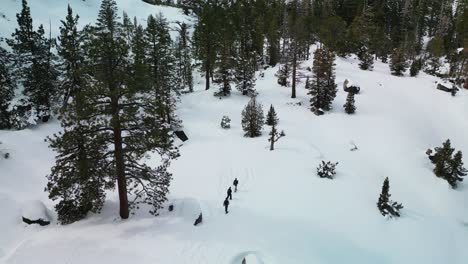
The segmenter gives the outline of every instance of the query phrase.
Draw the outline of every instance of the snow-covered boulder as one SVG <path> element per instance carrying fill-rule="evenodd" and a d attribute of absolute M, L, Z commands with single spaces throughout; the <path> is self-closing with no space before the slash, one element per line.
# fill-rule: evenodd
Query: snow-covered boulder
<path fill-rule="evenodd" d="M 38 224 L 42 226 L 44 226 L 50 224 L 50 217 L 48 213 L 48 211 L 46 207 L 42 202 L 37 200 L 33 200 L 28 202 L 23 205 L 22 214 L 22 221 L 28 224 Z"/>

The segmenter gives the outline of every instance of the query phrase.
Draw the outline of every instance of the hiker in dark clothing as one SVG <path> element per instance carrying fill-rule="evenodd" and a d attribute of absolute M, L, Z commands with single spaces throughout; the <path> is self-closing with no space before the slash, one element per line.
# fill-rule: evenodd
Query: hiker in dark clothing
<path fill-rule="evenodd" d="M 226 199 L 225 199 L 223 204 L 225 208 L 225 213 L 228 214 L 228 210 L 229 202 L 228 198 L 226 196 Z"/>
<path fill-rule="evenodd" d="M 227 191 L 227 198 L 229 198 L 229 200 L 232 200 L 232 190 L 230 186 Z"/>
<path fill-rule="evenodd" d="M 237 187 L 239 182 L 237 178 L 236 177 L 233 183 L 233 184 L 235 187 L 234 193 L 235 192 L 237 192 Z"/>

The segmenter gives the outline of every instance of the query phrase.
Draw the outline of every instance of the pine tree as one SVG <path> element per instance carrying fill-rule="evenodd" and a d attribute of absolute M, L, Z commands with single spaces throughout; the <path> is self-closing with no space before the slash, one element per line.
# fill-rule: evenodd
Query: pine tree
<path fill-rule="evenodd" d="M 176 53 L 175 53 L 177 73 L 180 79 L 179 81 L 181 86 L 188 89 L 189 92 L 193 92 L 192 59 L 191 54 L 192 56 L 191 48 L 189 44 L 189 39 L 188 26 L 184 23 L 180 23 L 179 34 L 176 41 L 175 46 Z"/>
<path fill-rule="evenodd" d="M 408 66 L 406 60 L 406 58 L 402 49 L 400 48 L 395 48 L 393 52 L 391 58 L 390 66 L 391 74 L 397 76 L 403 76 L 403 75 L 406 70 Z"/>
<path fill-rule="evenodd" d="M 132 62 L 129 53 L 130 48 L 122 24 L 118 20 L 116 4 L 114 0 L 103 0 L 96 25 L 89 28 L 86 46 L 95 79 L 92 88 L 88 90 L 90 94 L 86 110 L 96 114 L 90 116 L 96 118 L 95 136 L 105 138 L 105 153 L 101 153 L 103 158 L 109 159 L 108 163 L 113 165 L 115 170 L 112 175 L 102 175 L 102 177 L 117 179 L 120 204 L 120 216 L 124 219 L 129 217 L 129 207 L 135 207 L 140 201 L 153 205 L 151 213 L 155 214 L 165 200 L 171 178 L 171 174 L 166 171 L 170 162 L 177 154 L 177 150 L 172 147 L 172 137 L 169 133 L 168 118 L 169 112 L 167 102 L 170 89 L 165 78 L 172 78 L 173 74 L 163 75 L 168 70 L 158 65 L 171 65 L 166 55 L 171 52 L 165 48 L 171 46 L 167 28 L 157 28 L 167 23 L 162 23 L 163 19 L 149 18 L 147 34 L 150 38 L 148 42 L 148 50 L 154 53 L 148 53 L 148 63 L 152 76 L 147 88 L 141 91 L 129 86 Z M 148 151 L 155 151 L 159 154 L 161 159 L 160 166 L 153 168 L 141 162 Z M 132 194 L 135 200 L 129 203 L 128 193 Z M 150 30 L 157 34 L 149 34 Z M 161 64 L 155 63 L 154 58 Z"/>
<path fill-rule="evenodd" d="M 379 210 L 383 216 L 396 217 L 400 217 L 400 213 L 399 211 L 404 208 L 403 207 L 401 203 L 394 202 L 389 199 L 391 195 L 389 193 L 389 182 L 388 177 L 386 177 L 383 184 L 381 193 L 377 203 L 377 206 Z"/>
<path fill-rule="evenodd" d="M 271 126 L 275 126 L 277 125 L 279 120 L 276 113 L 274 108 L 272 104 L 267 114 L 266 125 Z"/>
<path fill-rule="evenodd" d="M 426 72 L 430 74 L 436 74 L 439 69 L 441 65 L 440 60 L 444 53 L 443 40 L 441 37 L 436 37 L 430 41 L 429 42 L 427 46 L 427 50 L 429 54 L 429 59 L 428 59 Z"/>
<path fill-rule="evenodd" d="M 82 33 L 77 29 L 79 17 L 78 15 L 74 16 L 73 11 L 69 5 L 67 11 L 68 13 L 66 19 L 61 21 L 60 34 L 58 38 L 59 44 L 57 47 L 58 54 L 61 60 L 60 69 L 63 76 L 59 86 L 63 94 L 63 108 L 67 105 L 70 98 L 72 98 L 82 87 L 86 75 L 84 68 L 84 56 L 82 44 Z"/>
<path fill-rule="evenodd" d="M 351 114 L 355 113 L 356 108 L 354 104 L 355 104 L 354 94 L 353 92 L 349 92 L 347 96 L 346 102 L 343 107 L 344 107 L 345 111 L 347 114 Z"/>
<path fill-rule="evenodd" d="M 364 46 L 360 48 L 362 49 L 361 50 L 358 55 L 360 61 L 359 65 L 360 69 L 364 70 L 368 70 L 372 71 L 373 70 L 374 58 L 372 54 L 370 54 L 368 47 Z"/>
<path fill-rule="evenodd" d="M 290 65 L 286 63 L 287 64 L 280 65 L 278 72 L 274 75 L 278 78 L 278 81 L 277 81 L 280 86 L 284 86 L 285 87 L 289 86 L 289 82 L 288 79 L 291 74 L 291 69 Z"/>
<path fill-rule="evenodd" d="M 242 121 L 241 123 L 246 137 L 257 137 L 261 135 L 262 128 L 264 123 L 264 116 L 262 106 L 261 104 L 257 102 L 255 97 L 253 97 L 246 106 L 242 112 Z"/>
<path fill-rule="evenodd" d="M 285 135 L 284 131 L 279 132 L 276 128 L 276 124 L 275 124 L 270 127 L 272 127 L 270 132 L 269 135 L 270 136 L 268 140 L 270 143 L 270 151 L 273 151 L 274 149 L 274 144 L 281 138 L 285 136 Z"/>
<path fill-rule="evenodd" d="M 32 123 L 34 123 L 38 120 L 47 121 L 51 114 L 54 98 L 56 94 L 57 84 L 57 72 L 55 68 L 54 55 L 51 51 L 54 41 L 52 38 L 46 38 L 44 29 L 41 24 L 36 32 L 34 29 L 29 7 L 26 0 L 22 0 L 22 10 L 17 16 L 18 27 L 12 35 L 12 39 L 6 41 L 13 51 L 13 63 L 14 65 L 12 74 L 16 82 L 23 85 L 23 98 L 21 98 L 19 105 L 14 106 L 15 121 L 13 125 L 17 128 L 23 128 Z"/>
<path fill-rule="evenodd" d="M 462 158 L 463 160 L 462 152 L 458 151 L 454 156 L 450 163 L 450 176 L 451 176 L 448 180 L 449 184 L 453 187 L 451 188 L 457 188 L 459 182 L 463 181 L 462 177 L 467 176 L 468 172 L 468 170 L 467 169 L 463 167 L 463 163 Z"/>
<path fill-rule="evenodd" d="M 412 63 L 410 69 L 410 76 L 414 77 L 417 76 L 421 68 L 421 60 L 419 59 L 414 59 Z"/>
<path fill-rule="evenodd" d="M 15 86 L 13 81 L 11 78 L 11 74 L 9 68 L 11 67 L 10 56 L 6 50 L 0 47 L 0 129 L 7 129 L 11 128 L 12 123 L 11 116 L 10 103 L 14 96 L 14 92 Z"/>
<path fill-rule="evenodd" d="M 175 58 L 172 49 L 172 43 L 169 32 L 169 28 L 167 20 L 160 14 L 154 17 L 151 14 L 148 18 L 145 38 L 149 44 L 147 48 L 147 60 L 150 70 L 150 81 L 156 102 L 156 111 L 161 118 L 162 116 L 166 123 L 166 126 L 177 126 L 179 121 L 175 111 L 177 100 L 180 93 L 180 89 L 177 85 L 178 82 L 174 65 Z"/>
<path fill-rule="evenodd" d="M 462 181 L 464 176 L 466 176 L 468 171 L 463 167 L 462 154 L 459 150 L 453 157 L 455 149 L 451 147 L 451 143 L 449 139 L 443 143 L 442 147 L 435 148 L 435 154 L 430 157 L 432 163 L 435 164 L 434 173 L 436 176 L 444 179 L 455 189 L 458 185 L 458 181 Z"/>
<path fill-rule="evenodd" d="M 243 95 L 256 96 L 255 85 L 256 80 L 255 76 L 256 66 L 258 56 L 253 49 L 253 41 L 249 31 L 246 27 L 244 30 L 240 32 L 239 40 L 235 44 L 237 52 L 236 51 L 237 56 L 234 59 L 235 63 L 234 72 L 234 76 L 237 89 L 242 92 Z"/>
<path fill-rule="evenodd" d="M 330 51 L 323 47 L 324 48 L 317 49 L 314 56 L 313 70 L 313 74 L 312 83 L 308 94 L 312 96 L 311 101 L 311 109 L 316 115 L 323 114 L 323 111 L 327 111 L 331 110 L 331 106 L 332 102 L 336 96 L 337 91 L 337 87 L 335 83 L 334 62 L 334 54 Z"/>

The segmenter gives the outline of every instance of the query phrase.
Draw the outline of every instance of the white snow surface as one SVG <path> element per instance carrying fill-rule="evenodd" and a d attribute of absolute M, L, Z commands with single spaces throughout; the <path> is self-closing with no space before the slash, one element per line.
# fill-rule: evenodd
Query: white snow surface
<path fill-rule="evenodd" d="M 117 194 L 110 193 L 102 213 L 70 225 L 28 226 L 21 222 L 21 212 L 24 201 L 39 200 L 52 210 L 55 203 L 48 199 L 44 189 L 55 156 L 43 138 L 61 130 L 57 121 L 20 131 L 0 131 L 1 147 L 11 153 L 10 159 L 0 159 L 0 264 L 24 263 L 73 264 L 77 263 L 238 264 L 247 256 L 247 263 L 284 264 L 340 264 L 344 263 L 421 264 L 465 264 L 468 258 L 468 183 L 463 183 L 453 191 L 445 181 L 434 176 L 432 166 L 425 153 L 427 148 L 438 146 L 449 137 L 454 147 L 468 154 L 468 118 L 468 91 L 462 90 L 454 97 L 435 88 L 437 78 L 421 73 L 417 78 L 391 76 L 387 64 L 377 62 L 373 72 L 359 70 L 356 58 L 337 58 L 337 82 L 339 91 L 331 112 L 319 117 L 309 111 L 309 97 L 303 83 L 299 84 L 296 99 L 290 99 L 290 88 L 279 87 L 274 76 L 277 68 L 265 70 L 265 78 L 257 80 L 258 100 L 267 112 L 269 105 L 273 104 L 280 119 L 278 127 L 287 133 L 277 142 L 274 151 L 269 151 L 268 126 L 259 138 L 244 138 L 239 115 L 249 99 L 235 90 L 229 98 L 219 99 L 212 95 L 214 90 L 205 91 L 203 80 L 197 73 L 195 92 L 182 97 L 178 111 L 189 139 L 180 147 L 181 157 L 173 163 L 170 169 L 174 176 L 168 204 L 175 204 L 173 213 L 164 208 L 158 217 L 151 216 L 144 207 L 125 221 L 119 220 Z M 405 205 L 400 219 L 387 219 L 381 216 L 376 206 L 384 177 L 389 177 L 391 198 Z M 361 93 L 355 96 L 357 111 L 355 115 L 347 115 L 343 109 L 346 97 L 341 85 L 346 78 L 361 85 Z M 50 13 L 37 10 L 45 1 L 30 0 L 33 16 L 47 20 L 44 14 L 65 14 L 66 1 L 47 1 L 54 4 L 42 8 Z M 321 179 L 315 173 L 320 160 L 339 162 L 335 180 Z M 119 0 L 119 6 L 132 15 L 141 13 L 145 18 L 151 8 L 165 9 L 127 0 Z M 222 206 L 228 188 L 236 176 L 240 183 L 226 215 Z M 97 12 L 97 0 L 82 2 L 70 1 L 95 16 Z M 231 118 L 231 129 L 222 129 L 219 123 L 224 114 Z M 192 226 L 199 211 L 203 212 L 203 225 Z M 10 32 L 14 26 L 0 23 L 0 33 Z M 1 0 L 0 12 L 4 3 L 17 6 L 19 1 Z M 310 59 L 302 64 L 304 68 L 313 64 Z M 358 147 L 358 151 L 349 151 L 353 143 Z M 16 11 L 7 10 L 10 18 Z"/>

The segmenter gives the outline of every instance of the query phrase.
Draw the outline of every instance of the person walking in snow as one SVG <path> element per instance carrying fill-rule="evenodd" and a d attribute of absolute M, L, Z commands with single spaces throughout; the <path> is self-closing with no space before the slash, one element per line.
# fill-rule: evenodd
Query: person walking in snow
<path fill-rule="evenodd" d="M 235 187 L 234 193 L 235 192 L 237 192 L 237 187 L 239 182 L 237 178 L 236 177 L 233 183 L 233 184 Z"/>
<path fill-rule="evenodd" d="M 225 208 L 225 213 L 228 214 L 228 211 L 229 201 L 227 196 L 226 199 L 225 199 L 223 204 Z"/>
<path fill-rule="evenodd" d="M 229 198 L 229 200 L 232 200 L 232 190 L 230 186 L 227 191 L 227 198 Z"/>

